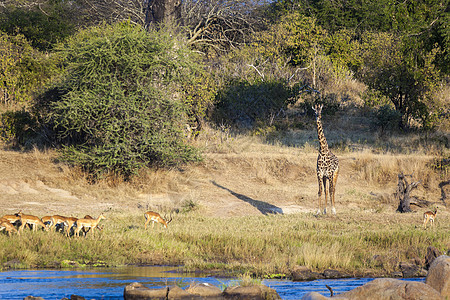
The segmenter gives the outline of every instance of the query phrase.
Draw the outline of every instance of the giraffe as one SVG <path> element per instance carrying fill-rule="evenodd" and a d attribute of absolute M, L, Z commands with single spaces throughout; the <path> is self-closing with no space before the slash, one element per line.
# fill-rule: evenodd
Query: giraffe
<path fill-rule="evenodd" d="M 317 174 L 319 187 L 318 196 L 318 203 L 319 205 L 317 213 L 318 214 L 322 213 L 322 205 L 321 201 L 322 195 L 322 184 L 324 189 L 325 195 L 325 200 L 323 212 L 325 215 L 327 211 L 327 198 L 328 194 L 327 187 L 327 179 L 329 183 L 329 189 L 330 199 L 332 210 L 331 209 L 332 214 L 336 214 L 335 203 L 335 189 L 338 176 L 339 164 L 338 158 L 329 150 L 327 142 L 323 131 L 321 119 L 321 115 L 323 104 L 317 105 L 317 103 L 313 109 L 315 113 L 319 144 L 319 152 L 317 160 Z"/>

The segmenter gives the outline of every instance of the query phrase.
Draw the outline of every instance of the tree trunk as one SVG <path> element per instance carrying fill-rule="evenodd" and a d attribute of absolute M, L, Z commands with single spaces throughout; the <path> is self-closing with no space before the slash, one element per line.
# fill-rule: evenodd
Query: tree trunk
<path fill-rule="evenodd" d="M 181 20 L 181 0 L 144 0 L 145 23 L 145 27 L 148 28 L 150 24 L 171 23 L 179 23 Z"/>
<path fill-rule="evenodd" d="M 397 209 L 397 212 L 405 213 L 406 212 L 410 212 L 412 211 L 410 207 L 411 198 L 410 195 L 411 191 L 419 185 L 420 181 L 416 182 L 408 183 L 407 179 L 406 181 L 406 176 L 411 176 L 412 178 L 412 175 L 404 175 L 403 173 L 399 173 L 401 174 L 398 174 L 398 183 L 397 190 L 395 193 L 396 200 L 400 201 L 399 202 L 399 205 Z"/>

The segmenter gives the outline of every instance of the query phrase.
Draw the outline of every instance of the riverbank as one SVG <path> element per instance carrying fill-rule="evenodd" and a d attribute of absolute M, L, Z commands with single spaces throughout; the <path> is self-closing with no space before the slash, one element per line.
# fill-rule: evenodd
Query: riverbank
<path fill-rule="evenodd" d="M 389 213 L 379 214 L 367 212 L 353 213 L 340 213 L 336 216 L 316 216 L 310 213 L 283 215 L 253 216 L 218 218 L 208 217 L 195 212 L 175 215 L 167 230 L 160 225 L 145 230 L 143 216 L 111 212 L 102 223 L 104 229 L 93 236 L 69 238 L 58 232 L 26 231 L 20 236 L 0 235 L 0 245 L 3 268 L 49 268 L 95 266 L 118 266 L 130 264 L 145 265 L 183 265 L 186 271 L 205 270 L 217 270 L 231 274 L 248 273 L 260 278 L 290 277 L 296 266 L 304 266 L 315 272 L 321 273 L 328 269 L 339 271 L 343 277 L 401 277 L 400 263 L 410 263 L 425 269 L 426 249 L 430 246 L 446 250 L 450 244 L 449 223 L 440 221 L 434 229 L 424 230 L 421 226 L 419 213 L 403 214 Z"/>
<path fill-rule="evenodd" d="M 0 256 L 1 268 L 49 268 L 94 266 L 149 265 L 183 265 L 187 271 L 204 270 L 235 274 L 250 274 L 263 278 L 289 277 L 297 266 L 307 267 L 311 272 L 323 273 L 327 270 L 336 270 L 343 276 L 360 277 L 402 276 L 401 263 L 419 266 L 419 271 L 425 268 L 425 257 L 428 247 L 433 246 L 444 255 L 450 248 L 448 213 L 443 196 L 448 190 L 445 174 L 435 170 L 433 166 L 436 156 L 424 153 L 404 154 L 379 153 L 372 151 L 336 151 L 340 161 L 340 174 L 337 187 L 336 200 L 337 215 L 315 215 L 317 208 L 317 180 L 315 175 L 316 149 L 306 144 L 303 148 L 269 145 L 247 137 L 205 147 L 204 162 L 177 170 L 154 170 L 145 172 L 131 182 L 108 180 L 90 185 L 83 174 L 56 162 L 56 153 L 49 151 L 20 152 L 0 150 L 0 214 L 11 214 L 20 211 L 40 217 L 55 214 L 78 217 L 88 214 L 96 218 L 101 212 L 108 218 L 100 223 L 104 228 L 93 237 L 67 238 L 61 233 L 26 230 L 21 236 L 0 234 Z M 430 207 L 413 207 L 413 213 L 401 214 L 395 212 L 398 204 L 393 196 L 397 183 L 397 175 L 401 172 L 414 175 L 413 180 L 421 180 L 422 184 L 414 192 L 414 196 L 429 201 Z M 156 223 L 155 228 L 144 229 L 144 213 L 149 209 L 174 218 L 166 230 Z M 423 212 L 435 207 L 439 210 L 434 228 L 423 229 L 422 224 Z"/>
<path fill-rule="evenodd" d="M 61 299 L 65 297 L 70 299 L 72 294 L 82 296 L 86 299 L 111 299 L 123 300 L 124 287 L 135 282 L 140 282 L 146 286 L 153 288 L 162 288 L 168 286 L 177 286 L 184 289 L 195 284 L 209 284 L 223 289 L 227 287 L 241 285 L 241 280 L 233 278 L 214 277 L 210 276 L 204 277 L 200 275 L 151 271 L 161 269 L 161 267 L 140 267 L 130 268 L 108 268 L 57 270 L 20 270 L 0 272 L 0 299 L 21 300 L 30 295 L 38 296 L 44 299 Z M 330 280 L 320 280 L 304 282 L 294 282 L 287 280 L 272 279 L 260 281 L 265 285 L 276 290 L 283 300 L 296 300 L 300 299 L 309 292 L 318 292 L 328 296 L 330 292 L 325 285 L 332 287 L 335 294 L 345 292 L 367 283 L 373 279 L 352 279 Z M 424 279 L 415 278 L 406 280 L 410 281 L 423 282 Z M 171 269 L 166 267 L 162 268 Z"/>

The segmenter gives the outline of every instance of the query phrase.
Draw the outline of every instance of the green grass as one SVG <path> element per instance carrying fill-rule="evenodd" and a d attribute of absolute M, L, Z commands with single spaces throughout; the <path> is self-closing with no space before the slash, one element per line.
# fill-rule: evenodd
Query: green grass
<path fill-rule="evenodd" d="M 144 230 L 142 216 L 116 214 L 103 221 L 104 229 L 95 236 L 68 238 L 59 233 L 26 231 L 20 236 L 8 236 L 0 233 L 0 259 L 2 263 L 16 259 L 21 267 L 31 267 L 68 266 L 67 261 L 74 262 L 74 266 L 95 266 L 96 264 L 114 266 L 129 264 L 149 264 L 184 265 L 187 270 L 200 269 L 204 270 L 217 269 L 238 274 L 250 273 L 260 277 L 276 274 L 290 274 L 290 270 L 296 265 L 305 265 L 316 271 L 321 271 L 330 268 L 356 275 L 372 274 L 385 275 L 397 270 L 399 262 L 416 258 L 424 259 L 428 245 L 446 252 L 450 247 L 449 225 L 441 222 L 433 229 L 424 230 L 420 225 L 420 216 L 416 214 L 346 213 L 335 216 L 325 216 L 317 217 L 310 214 L 304 214 L 221 218 L 205 217 L 194 213 L 177 215 L 167 231 L 157 223 L 154 229 Z"/>

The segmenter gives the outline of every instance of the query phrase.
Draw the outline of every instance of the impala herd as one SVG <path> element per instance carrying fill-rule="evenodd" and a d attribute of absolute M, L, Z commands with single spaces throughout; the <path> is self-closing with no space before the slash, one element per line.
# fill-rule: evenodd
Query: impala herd
<path fill-rule="evenodd" d="M 11 215 L 5 215 L 0 218 L 0 231 L 5 230 L 10 236 L 14 233 L 19 235 L 27 225 L 33 231 L 37 231 L 38 227 L 46 231 L 54 231 L 59 230 L 69 237 L 70 235 L 79 236 L 81 230 L 85 236 L 91 229 L 94 236 L 96 230 L 103 230 L 99 225 L 100 220 L 107 218 L 102 213 L 96 219 L 87 214 L 84 218 L 67 217 L 59 215 L 45 216 L 41 218 L 37 217 L 38 216 L 23 214 L 20 210 L 18 213 Z M 166 229 L 168 223 L 172 222 L 172 217 L 169 219 L 161 217 L 157 212 L 147 211 L 144 215 L 146 221 L 144 226 L 146 230 L 149 222 L 153 222 L 152 225 L 153 228 L 155 223 L 161 223 Z"/>
<path fill-rule="evenodd" d="M 46 231 L 55 231 L 58 227 L 68 238 L 72 231 L 74 236 L 78 236 L 81 230 L 85 236 L 92 229 L 92 235 L 95 235 L 95 229 L 102 230 L 98 223 L 103 219 L 106 219 L 102 212 L 96 220 L 88 214 L 83 218 L 67 217 L 59 215 L 45 216 L 40 219 L 37 216 L 24 214 L 20 211 L 18 213 L 11 215 L 5 215 L 0 218 L 0 231 L 5 230 L 11 236 L 12 233 L 17 233 L 19 236 L 27 224 L 31 230 L 36 231 L 40 227 Z M 172 221 L 172 217 L 169 219 L 161 217 L 160 213 L 149 211 L 144 214 L 145 221 L 144 226 L 145 230 L 150 222 L 152 222 L 152 229 L 155 223 L 161 223 L 166 229 L 168 224 Z M 423 215 L 423 225 L 426 230 L 428 222 L 429 222 L 432 228 L 437 214 L 437 208 L 432 211 L 426 211 Z"/>

